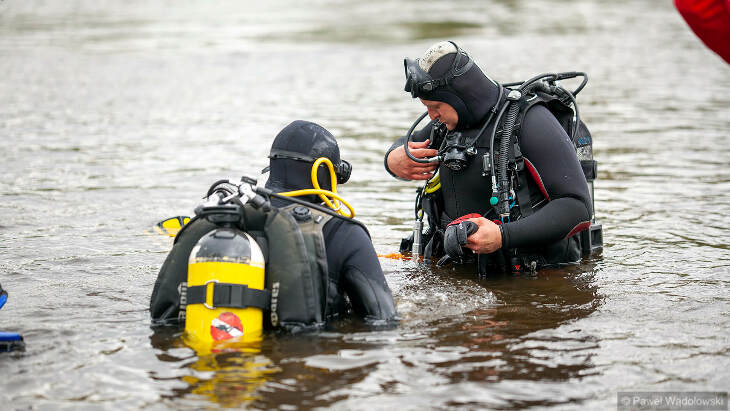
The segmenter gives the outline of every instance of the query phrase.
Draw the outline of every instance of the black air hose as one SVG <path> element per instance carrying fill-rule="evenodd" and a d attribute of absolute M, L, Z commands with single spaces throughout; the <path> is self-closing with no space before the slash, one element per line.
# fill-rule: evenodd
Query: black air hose
<path fill-rule="evenodd" d="M 222 191 L 226 193 L 226 196 L 232 195 L 235 192 L 231 188 L 232 186 L 235 187 L 228 179 L 220 179 L 215 182 L 211 185 L 204 198 L 210 197 L 214 192 L 218 191 Z"/>
<path fill-rule="evenodd" d="M 558 73 L 556 80 L 570 79 L 576 77 L 582 77 L 583 79 L 580 85 L 572 92 L 573 96 L 577 95 L 585 86 L 588 80 L 587 74 L 583 72 L 566 72 L 564 73 Z"/>
<path fill-rule="evenodd" d="M 509 177 L 506 172 L 509 161 L 508 155 L 513 131 L 519 111 L 519 105 L 517 101 L 522 95 L 530 93 L 536 90 L 551 94 L 559 90 L 566 94 L 573 104 L 574 110 L 574 118 L 571 139 L 577 134 L 580 119 L 575 99 L 575 95 L 582 90 L 587 82 L 587 75 L 582 72 L 567 72 L 565 73 L 548 73 L 540 74 L 523 82 L 509 83 L 502 85 L 508 88 L 520 85 L 517 89 L 512 89 L 508 97 L 508 101 L 502 108 L 497 116 L 494 129 L 490 137 L 490 154 L 494 157 L 494 141 L 497 128 L 505 111 L 509 109 L 502 131 L 497 169 L 495 171 L 495 161 L 489 161 L 492 175 L 492 185 L 499 181 L 497 193 L 498 199 L 493 197 L 490 201 L 492 205 L 497 205 L 497 210 L 501 217 L 509 216 Z M 579 76 L 583 77 L 583 81 L 572 93 L 559 86 L 553 85 L 554 81 L 571 78 Z M 516 97 L 511 96 L 511 92 L 518 92 Z M 547 79 L 547 82 L 538 80 Z"/>
<path fill-rule="evenodd" d="M 570 99 L 573 105 L 574 114 L 573 121 L 573 125 L 570 138 L 575 142 L 575 140 L 577 137 L 579 127 L 580 119 L 579 111 L 577 102 L 573 93 L 568 92 L 570 91 L 565 90 L 565 94 L 566 93 Z"/>
<path fill-rule="evenodd" d="M 409 146 L 410 139 L 415 128 L 428 113 L 428 111 L 426 111 L 418 117 L 418 118 L 412 125 L 408 131 L 403 145 L 405 153 L 412 161 L 423 164 L 430 164 L 435 163 L 440 161 L 439 157 L 424 159 L 416 158 L 410 153 Z"/>
<path fill-rule="evenodd" d="M 506 217 L 510 215 L 509 206 L 509 179 L 507 173 L 507 167 L 509 160 L 509 148 L 511 141 L 511 135 L 513 131 L 519 111 L 519 104 L 516 102 L 511 102 L 504 125 L 500 142 L 500 155 L 498 161 L 499 195 L 498 211 L 501 217 Z"/>
<path fill-rule="evenodd" d="M 494 159 L 494 143 L 496 132 L 498 128 L 500 122 L 509 105 L 509 101 L 503 105 L 498 114 L 495 121 L 495 124 L 490 135 L 490 140 L 489 152 L 492 157 L 492 161 L 490 161 L 490 168 L 491 174 L 493 179 L 496 178 L 495 164 Z"/>

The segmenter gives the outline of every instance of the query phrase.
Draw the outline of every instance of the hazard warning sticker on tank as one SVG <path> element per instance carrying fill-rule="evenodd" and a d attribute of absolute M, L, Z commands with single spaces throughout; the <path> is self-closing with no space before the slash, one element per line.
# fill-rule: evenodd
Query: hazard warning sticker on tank
<path fill-rule="evenodd" d="M 230 312 L 224 312 L 212 321 L 210 330 L 213 340 L 220 341 L 240 337 L 243 333 L 243 329 L 241 321 L 238 316 Z"/>

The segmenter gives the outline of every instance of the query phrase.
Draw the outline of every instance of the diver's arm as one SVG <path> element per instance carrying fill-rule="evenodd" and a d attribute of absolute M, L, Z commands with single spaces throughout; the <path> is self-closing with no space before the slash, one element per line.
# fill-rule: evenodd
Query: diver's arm
<path fill-rule="evenodd" d="M 509 248 L 538 246 L 558 241 L 580 228 L 582 223 L 590 221 L 585 205 L 575 198 L 565 197 L 550 202 L 531 216 L 499 226 L 484 217 L 467 219 L 478 225 L 477 231 L 468 237 L 466 247 L 479 254 L 491 253 L 503 247 Z"/>
<path fill-rule="evenodd" d="M 348 241 L 340 242 L 341 252 L 345 253 L 340 280 L 340 285 L 347 296 L 356 314 L 366 320 L 393 320 L 396 315 L 395 304 L 370 238 L 362 228 L 353 224 L 344 224 L 341 229 L 341 235 Z"/>
<path fill-rule="evenodd" d="M 571 234 L 585 223 L 590 222 L 591 210 L 591 202 L 588 187 L 580 164 L 575 154 L 575 148 L 566 133 L 554 117 L 544 106 L 536 105 L 526 114 L 523 126 L 520 131 L 520 146 L 524 157 L 532 163 L 538 172 L 550 199 L 549 203 L 532 215 L 502 226 L 502 246 L 509 248 L 540 245 L 557 241 Z"/>
<path fill-rule="evenodd" d="M 406 137 L 404 136 L 395 141 L 394 143 L 387 151 L 384 158 L 384 164 L 386 171 L 396 178 L 407 180 L 425 180 L 430 178 L 437 167 L 438 163 L 428 164 L 424 164 L 415 162 L 408 158 L 403 147 Z M 413 134 L 409 146 L 409 150 L 412 155 L 417 158 L 423 158 L 432 157 L 437 154 L 437 150 L 426 148 L 430 142 L 428 138 L 430 127 L 428 126 Z"/>
<path fill-rule="evenodd" d="M 530 216 L 511 223 L 504 224 L 502 228 L 502 246 L 509 248 L 535 246 L 561 240 L 586 223 L 591 220 L 586 208 L 581 201 L 574 198 L 566 197 L 552 201 L 534 214 Z"/>

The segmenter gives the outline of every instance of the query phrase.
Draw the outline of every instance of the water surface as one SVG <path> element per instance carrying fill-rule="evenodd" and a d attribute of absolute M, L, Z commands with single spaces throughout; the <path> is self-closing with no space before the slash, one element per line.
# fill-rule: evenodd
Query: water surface
<path fill-rule="evenodd" d="M 556 0 L 460 1 L 430 5 L 415 1 L 278 1 L 246 5 L 233 1 L 61 2 L 3 0 L 0 5 L 0 279 L 11 298 L 0 314 L 0 329 L 23 333 L 28 351 L 0 357 L 0 402 L 16 409 L 155 409 L 332 407 L 338 409 L 501 408 L 611 409 L 619 391 L 725 391 L 730 384 L 728 216 L 730 212 L 729 66 L 702 45 L 668 3 L 649 0 L 564 2 Z M 198 357 L 174 333 L 154 332 L 149 327 L 148 297 L 171 240 L 151 233 L 151 225 L 165 216 L 190 213 L 212 181 L 260 171 L 275 133 L 295 118 L 318 122 L 336 134 L 344 157 L 355 165 L 351 183 L 342 189 L 370 230 L 378 253 L 392 253 L 410 229 L 416 184 L 393 180 L 382 168 L 382 153 L 424 108 L 403 92 L 403 57 L 416 57 L 442 38 L 456 40 L 498 82 L 524 80 L 539 72 L 581 70 L 590 74 L 589 86 L 579 95 L 582 113 L 594 136 L 600 176 L 596 184 L 596 213 L 606 232 L 604 253 L 573 267 L 526 276 L 479 280 L 466 271 L 417 269 L 407 262 L 381 259 L 402 320 L 396 329 L 370 329 L 351 319 L 313 336 L 268 336 L 257 351 Z"/>

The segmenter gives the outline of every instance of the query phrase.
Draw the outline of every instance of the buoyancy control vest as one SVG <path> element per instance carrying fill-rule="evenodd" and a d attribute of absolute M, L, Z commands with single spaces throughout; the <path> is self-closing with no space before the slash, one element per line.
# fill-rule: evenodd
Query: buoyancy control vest
<path fill-rule="evenodd" d="M 540 81 L 524 93 L 511 93 L 510 86 L 525 84 L 529 82 L 507 84 L 508 98 L 495 108 L 500 114 L 495 125 L 486 124 L 477 134 L 474 129 L 461 133 L 459 144 L 446 141 L 456 139 L 442 128 L 440 138 L 437 132 L 431 134 L 431 148 L 440 149 L 440 158 L 444 147 L 450 145 L 462 148 L 467 155 L 472 157 L 461 170 L 463 178 L 448 169 L 435 180 L 429 181 L 419 193 L 416 203 L 416 227 L 413 235 L 401 242 L 401 252 L 412 250 L 413 254 L 423 254 L 426 259 L 442 254 L 444 230 L 450 221 L 460 216 L 446 211 L 454 206 L 445 203 L 443 190 L 439 189 L 445 178 L 459 186 L 470 187 L 472 202 L 467 199 L 459 200 L 465 207 L 499 223 L 505 220 L 514 221 L 532 214 L 548 203 L 549 197 L 534 167 L 522 157 L 518 136 L 527 112 L 538 103 L 545 106 L 561 125 L 571 139 L 588 185 L 592 203 L 597 164 L 592 155 L 592 137 L 586 125 L 580 120 L 574 95 L 585 85 L 586 80 L 572 93 L 556 86 L 554 80 L 563 74 L 558 74 L 545 84 Z M 532 249 L 507 250 L 487 256 L 478 255 L 480 271 L 485 270 L 485 265 L 511 267 L 512 271 L 527 269 L 534 270 L 542 266 L 559 262 L 561 255 L 569 255 L 573 258 L 588 254 L 602 247 L 602 227 L 596 223 L 594 210 L 590 222 L 558 243 Z M 505 192 L 497 193 L 496 187 L 500 178 L 496 163 L 504 160 L 504 168 L 507 172 L 500 182 L 507 182 Z M 416 248 L 413 244 L 413 237 L 420 237 L 420 219 L 425 215 L 430 226 Z M 504 141 L 506 150 L 498 150 L 497 144 L 490 143 L 485 129 L 492 129 L 492 141 L 497 134 L 500 147 Z M 499 199 L 500 194 L 511 203 L 500 214 Z M 516 105 L 507 116 L 502 116 L 510 102 Z M 581 73 L 562 73 L 572 75 L 585 75 Z M 490 177 L 493 184 L 485 184 Z M 542 79 L 544 74 L 533 79 Z"/>
<path fill-rule="evenodd" d="M 523 96 L 519 101 L 519 114 L 512 136 L 518 136 L 526 115 L 531 108 L 538 104 L 545 106 L 555 118 L 571 139 L 588 186 L 591 203 L 591 212 L 589 225 L 578 228 L 577 237 L 580 242 L 580 248 L 583 255 L 589 255 L 601 249 L 603 245 L 602 226 L 595 221 L 595 205 L 594 182 L 597 177 L 597 162 L 593 156 L 593 141 L 591 133 L 585 123 L 580 119 L 574 93 L 567 93 L 563 88 L 549 90 L 535 90 L 533 95 Z M 531 207 L 526 211 L 524 207 L 520 208 L 520 217 L 525 217 L 533 212 L 533 205 L 542 203 L 544 199 L 549 201 L 545 188 L 540 180 L 539 175 L 531 164 L 524 164 L 524 159 L 519 158 L 519 141 L 515 141 L 515 148 L 512 152 L 518 171 L 520 187 L 531 187 L 531 192 L 524 190 L 516 190 L 517 199 L 518 203 L 526 203 L 529 194 Z M 531 178 L 529 182 L 535 184 L 526 184 L 528 180 L 528 173 Z M 539 191 L 539 196 L 535 191 L 536 187 Z"/>
<path fill-rule="evenodd" d="M 593 157 L 593 142 L 591 134 L 587 126 L 580 118 L 576 118 L 575 114 L 565 96 L 561 96 L 554 94 L 549 94 L 538 90 L 534 95 L 526 96 L 519 100 L 519 114 L 513 134 L 518 136 L 527 111 L 538 103 L 545 106 L 554 116 L 570 138 L 576 150 L 576 154 L 579 161 L 589 187 L 593 208 L 595 210 L 594 191 L 594 181 L 597 176 L 597 162 Z M 591 219 L 595 222 L 595 211 L 592 212 Z"/>
<path fill-rule="evenodd" d="M 295 204 L 280 208 L 261 209 L 246 204 L 229 206 L 226 212 L 236 218 L 225 220 L 232 223 L 225 229 L 249 234 L 260 247 L 265 258 L 265 285 L 262 290 L 252 290 L 245 284 L 214 283 L 196 291 L 197 297 L 192 297 L 188 285 L 188 259 L 195 246 L 209 234 L 221 229 L 221 220 L 216 217 L 216 210 L 199 214 L 183 227 L 176 237 L 173 246 L 162 267 L 151 298 L 151 314 L 156 323 L 180 323 L 184 321 L 187 305 L 196 304 L 218 308 L 226 307 L 237 308 L 254 307 L 263 311 L 263 327 L 270 329 L 281 329 L 293 332 L 321 327 L 325 322 L 328 284 L 327 257 L 321 228 L 333 217 L 326 213 Z"/>

